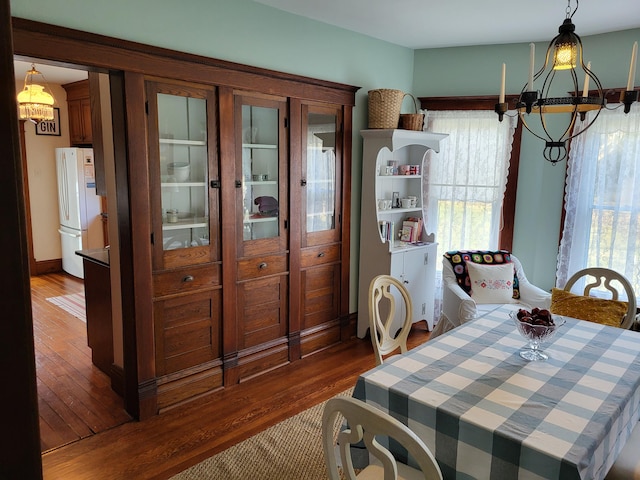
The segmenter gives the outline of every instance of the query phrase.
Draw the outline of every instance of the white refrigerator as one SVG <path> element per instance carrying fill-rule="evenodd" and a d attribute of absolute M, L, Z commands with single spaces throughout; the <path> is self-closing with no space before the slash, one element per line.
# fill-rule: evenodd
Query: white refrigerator
<path fill-rule="evenodd" d="M 58 231 L 61 235 L 62 257 L 62 266 L 64 271 L 79 278 L 84 278 L 82 259 L 75 251 L 104 247 L 104 243 L 102 231 L 100 196 L 96 195 L 95 174 L 93 152 L 92 148 L 56 148 L 56 167 L 58 186 L 59 213 L 60 223 Z"/>

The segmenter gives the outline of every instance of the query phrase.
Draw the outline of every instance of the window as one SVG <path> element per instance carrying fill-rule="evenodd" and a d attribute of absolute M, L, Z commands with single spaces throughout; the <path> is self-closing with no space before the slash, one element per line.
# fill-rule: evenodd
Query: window
<path fill-rule="evenodd" d="M 633 286 L 637 298 L 640 293 L 640 109 L 632 108 L 631 112 L 625 115 L 620 107 L 614 110 L 603 110 L 593 125 L 583 133 L 572 140 L 568 163 L 565 200 L 565 218 L 558 259 L 557 286 L 563 286 L 571 275 L 581 269 L 589 267 L 604 267 L 613 269 L 624 275 Z"/>
<path fill-rule="evenodd" d="M 516 122 L 516 118 L 505 116 L 504 121 L 499 123 L 494 110 L 475 110 L 437 111 L 429 110 L 427 130 L 450 134 L 442 143 L 440 153 L 428 152 L 425 166 L 427 179 L 424 195 L 426 205 L 427 231 L 435 233 L 438 244 L 436 307 L 436 319 L 439 315 L 441 294 L 441 259 L 444 252 L 456 249 L 483 249 L 510 248 L 511 244 L 515 201 L 509 200 L 510 213 L 507 219 L 503 209 Z M 505 223 L 510 224 L 508 242 L 502 242 L 501 236 Z M 510 195 L 515 200 L 515 180 Z"/>
<path fill-rule="evenodd" d="M 441 111 L 429 113 L 428 127 L 430 131 L 448 133 L 449 137 L 443 143 L 440 153 L 427 155 L 427 225 L 429 231 L 434 231 L 442 252 L 454 249 L 496 249 L 499 244 L 499 234 L 502 224 L 501 212 L 506 185 L 515 120 L 507 117 L 502 123 L 498 122 L 494 112 L 484 111 Z"/>

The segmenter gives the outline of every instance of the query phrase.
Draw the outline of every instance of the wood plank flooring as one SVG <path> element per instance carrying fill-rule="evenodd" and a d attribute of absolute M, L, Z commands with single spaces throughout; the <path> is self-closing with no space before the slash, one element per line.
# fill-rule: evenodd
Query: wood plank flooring
<path fill-rule="evenodd" d="M 84 292 L 83 281 L 64 273 L 57 273 L 32 277 L 31 286 L 37 383 L 42 452 L 47 452 L 132 420 L 124 409 L 123 400 L 111 389 L 110 378 L 91 363 L 91 349 L 87 346 L 86 324 L 82 321 L 46 300 L 51 297 Z"/>
<path fill-rule="evenodd" d="M 241 384 L 226 388 L 142 422 L 130 422 L 94 435 L 47 453 L 42 456 L 45 480 L 70 479 L 114 480 L 165 479 L 277 423 L 333 396 L 354 385 L 359 374 L 376 366 L 370 339 L 354 339 Z M 428 340 L 429 336 L 422 323 L 417 323 L 409 337 L 409 346 L 413 347 Z"/>

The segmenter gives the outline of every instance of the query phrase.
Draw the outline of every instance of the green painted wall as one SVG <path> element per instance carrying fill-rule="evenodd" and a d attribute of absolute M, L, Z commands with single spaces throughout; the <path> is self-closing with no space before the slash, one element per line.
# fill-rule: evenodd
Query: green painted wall
<path fill-rule="evenodd" d="M 566 162 L 553 165 L 543 159 L 542 154 L 544 143 L 525 130 L 523 136 L 518 184 L 515 227 L 513 250 L 523 264 L 529 280 L 543 288 L 548 289 L 554 286 Z M 507 64 L 506 83 L 506 94 L 518 94 L 528 78 L 529 44 L 516 44 L 416 50 L 414 67 L 413 92 L 418 96 L 485 95 L 496 95 L 496 101 L 499 93 L 501 64 Z M 591 66 L 605 88 L 614 88 L 626 86 L 633 41 L 640 41 L 640 28 L 582 38 L 586 62 L 591 61 Z M 548 42 L 536 43 L 536 70 L 543 64 Z M 551 30 L 549 41 L 556 31 Z"/>
<path fill-rule="evenodd" d="M 415 51 L 287 13 L 247 0 L 192 0 L 185 2 L 162 0 L 11 0 L 12 16 L 19 17 L 260 67 L 359 86 L 354 113 L 352 204 L 352 241 L 350 303 L 352 313 L 357 307 L 357 284 L 360 208 L 360 188 L 362 141 L 358 131 L 367 126 L 367 91 L 378 88 L 394 88 L 413 93 L 417 96 L 466 95 L 498 95 L 501 62 L 507 63 L 507 92 L 518 93 L 527 78 L 528 44 L 500 45 L 422 50 Z M 554 167 L 543 160 L 541 142 L 525 132 L 522 148 L 516 214 L 514 251 L 523 262 L 530 280 L 547 289 L 553 286 L 563 186 L 564 162 Z M 585 50 L 594 70 L 606 86 L 616 87 L 625 86 L 632 43 L 640 38 L 640 29 L 583 38 Z M 546 43 L 537 43 L 536 66 L 542 62 Z M 408 101 L 403 107 L 410 112 Z"/>

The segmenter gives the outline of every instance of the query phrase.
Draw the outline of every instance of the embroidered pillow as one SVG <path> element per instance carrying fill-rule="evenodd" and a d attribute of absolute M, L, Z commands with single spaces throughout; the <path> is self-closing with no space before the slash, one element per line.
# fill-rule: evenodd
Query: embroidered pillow
<path fill-rule="evenodd" d="M 552 288 L 552 294 L 550 311 L 555 314 L 564 315 L 575 318 L 616 327 L 620 327 L 622 320 L 628 309 L 627 302 L 596 298 L 587 296 L 581 296 L 556 288 Z"/>
<path fill-rule="evenodd" d="M 468 262 L 483 264 L 489 264 L 491 265 L 509 263 L 511 262 L 511 256 L 509 251 L 505 250 L 492 251 L 472 250 L 461 250 L 459 251 L 450 251 L 445 253 L 444 256 L 451 264 L 458 284 L 467 294 L 471 294 L 471 287 L 467 267 Z M 514 270 L 513 283 L 513 299 L 520 299 L 518 278 Z"/>
<path fill-rule="evenodd" d="M 496 304 L 513 303 L 513 282 L 514 272 L 513 263 L 493 264 L 480 264 L 469 262 L 467 265 L 471 289 L 471 298 L 478 304 Z"/>

